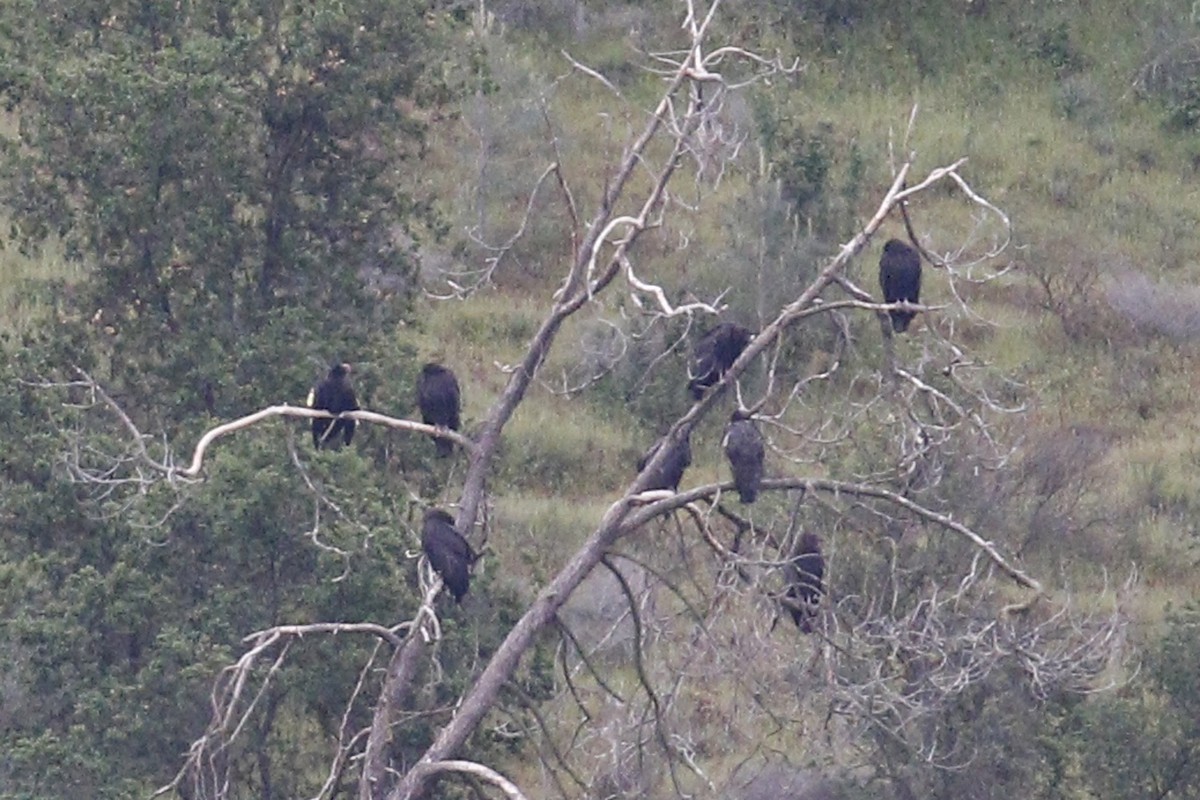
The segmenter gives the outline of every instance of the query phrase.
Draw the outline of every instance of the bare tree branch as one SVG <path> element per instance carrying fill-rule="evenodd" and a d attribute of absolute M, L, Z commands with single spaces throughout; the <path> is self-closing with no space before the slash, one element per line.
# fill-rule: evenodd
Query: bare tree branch
<path fill-rule="evenodd" d="M 250 648 L 232 665 L 223 671 L 211 694 L 212 718 L 205 734 L 191 744 L 185 763 L 172 781 L 155 791 L 154 797 L 179 789 L 186 780 L 201 786 L 212 785 L 215 790 L 211 793 L 218 797 L 226 796 L 227 781 L 223 774 L 222 755 L 238 738 L 284 662 L 293 641 L 320 634 L 365 633 L 378 637 L 395 647 L 403 644 L 399 632 L 411 627 L 411 623 L 404 623 L 390 628 L 372 623 L 313 623 L 309 624 L 276 626 L 244 637 Z M 244 698 L 260 659 L 278 645 L 280 647 L 258 688 L 247 702 Z M 208 790 L 201 790 L 199 796 L 209 796 Z"/>
<path fill-rule="evenodd" d="M 271 406 L 215 427 L 205 432 L 197 442 L 188 467 L 178 467 L 170 449 L 165 449 L 163 456 L 157 458 L 151 455 L 145 444 L 146 438 L 116 401 L 87 372 L 76 370 L 83 379 L 68 384 L 47 382 L 39 384 L 46 387 L 82 386 L 87 388 L 117 417 L 129 434 L 138 453 L 138 465 L 159 474 L 169 481 L 199 479 L 208 450 L 217 440 L 275 417 L 313 418 L 346 418 L 383 425 L 392 428 L 451 440 L 469 452 L 477 446 L 471 439 L 457 431 L 365 410 L 353 411 L 335 415 L 326 411 L 288 405 Z M 102 482 L 105 475 L 84 470 L 77 465 L 73 471 L 82 481 Z M 147 483 L 150 479 L 143 473 L 139 479 Z"/>
<path fill-rule="evenodd" d="M 476 762 L 460 760 L 445 760 L 436 762 L 422 762 L 413 768 L 420 771 L 422 779 L 427 779 L 438 773 L 449 772 L 458 772 L 474 776 L 494 785 L 504 793 L 511 800 L 526 800 L 525 796 L 516 785 L 495 770 Z"/>
<path fill-rule="evenodd" d="M 896 343 L 885 329 L 881 364 L 847 370 L 863 351 L 849 312 L 913 311 L 935 316 L 946 306 L 880 302 L 848 276 L 852 265 L 894 210 L 936 186 L 954 185 L 975 207 L 977 227 L 998 223 L 1008 244 L 1009 218 L 962 178 L 965 158 L 936 168 L 909 187 L 914 157 L 906 156 L 865 224 L 768 311 L 759 310 L 760 331 L 715 384 L 669 427 L 667 439 L 680 441 L 735 388 L 737 407 L 751 412 L 770 436 L 771 451 L 792 473 L 763 481 L 765 494 L 799 490 L 789 512 L 761 510 L 768 502 L 736 515 L 722 504 L 733 484 L 725 480 L 682 491 L 645 490 L 670 449 L 662 446 L 605 512 L 580 547 L 539 592 L 458 701 L 445 725 L 417 762 L 401 765 L 392 750 L 410 711 L 412 689 L 425 669 L 442 679 L 437 643 L 443 634 L 432 603 L 442 583 L 422 561 L 420 607 L 401 625 L 323 623 L 270 628 L 247 637 L 248 651 L 224 671 L 213 690 L 212 720 L 168 790 L 190 779 L 230 795 L 227 753 L 268 699 L 291 647 L 307 636 L 366 633 L 391 647 L 386 668 L 376 671 L 374 654 L 360 669 L 353 699 L 381 681 L 369 730 L 351 731 L 346 709 L 320 798 L 332 795 L 350 764 L 359 764 L 359 800 L 405 800 L 421 796 L 434 776 L 455 771 L 486 782 L 512 799 L 526 796 L 491 766 L 456 759 L 511 683 L 522 660 L 547 625 L 558 625 L 580 659 L 572 666 L 563 643 L 561 703 L 584 720 L 546 762 L 557 780 L 565 770 L 580 790 L 589 771 L 572 762 L 588 746 L 611 745 L 614 763 L 657 752 L 678 796 L 697 781 L 716 792 L 695 736 L 676 716 L 712 670 L 745 670 L 745 647 L 772 655 L 830 698 L 831 713 L 853 729 L 912 743 L 930 764 L 959 767 L 962 753 L 943 753 L 922 726 L 989 673 L 1016 665 L 1039 697 L 1063 688 L 1085 692 L 1120 652 L 1125 616 L 1119 599 L 1110 612 L 1081 614 L 1062 603 L 985 532 L 989 526 L 939 495 L 955 446 L 968 437 L 973 450 L 961 459 L 998 470 L 1012 455 L 996 419 L 1023 411 L 981 364 L 940 331 Z M 555 156 L 534 178 L 514 232 L 498 245 L 487 246 L 482 268 L 453 276 L 442 299 L 464 298 L 486 285 L 537 220 L 538 199 L 553 174 L 561 193 L 569 251 L 547 311 L 473 437 L 369 411 L 347 412 L 343 417 L 455 441 L 469 456 L 455 525 L 478 543 L 502 434 L 542 369 L 566 322 L 586 307 L 638 309 L 630 329 L 611 328 L 620 339 L 618 361 L 630 342 L 668 319 L 724 312 L 728 292 L 716 289 L 703 299 L 669 286 L 637 245 L 687 205 L 668 190 L 681 170 L 710 181 L 709 152 L 718 149 L 717 181 L 744 141 L 736 126 L 722 130 L 718 116 L 727 93 L 759 78 L 796 72 L 801 66 L 734 46 L 707 47 L 718 4 L 686 0 L 685 49 L 650 55 L 664 78 L 663 92 L 607 179 L 589 219 L 576 203 L 545 102 L 541 111 Z M 198 480 L 215 441 L 277 417 L 328 418 L 327 412 L 278 404 L 205 431 L 184 467 L 143 432 L 95 380 L 71 381 L 116 416 L 130 445 L 123 455 L 106 460 L 75 441 L 74 476 L 110 493 L 123 484 Z M 868 591 L 831 580 L 814 635 L 804 639 L 802 658 L 772 639 L 780 608 L 797 608 L 785 577 L 798 537 L 825 519 L 837 520 L 828 556 L 831 575 L 846 574 L 848 540 L 860 547 L 880 584 Z M 633 626 L 634 669 L 608 677 L 598 656 L 559 619 L 563 605 L 598 564 L 611 569 L 629 608 L 600 636 L 605 645 L 621 625 Z M 964 545 L 926 573 L 911 565 L 900 540 L 908 528 Z M 803 370 L 787 363 L 802 323 L 828 319 L 831 355 Z M 804 716 L 803 708 L 774 708 L 758 685 L 772 680 L 765 670 L 746 677 L 743 704 L 781 729 Z M 828 478 L 826 454 L 867 441 L 868 424 L 887 444 L 884 458 L 865 457 Z M 630 555 L 647 579 L 637 592 L 608 559 L 623 537 L 628 547 L 659 548 Z M 492 732 L 504 736 L 553 735 L 554 716 L 535 713 L 539 726 L 506 722 Z M 562 393 L 579 392 L 613 368 L 602 360 L 596 370 L 562 371 Z M 824 391 L 840 391 L 839 380 L 849 385 L 838 414 L 808 414 Z M 939 263 L 947 274 L 973 278 L 965 244 Z M 563 53 L 572 70 L 622 96 L 607 77 Z M 317 512 L 343 513 L 304 473 Z M 682 631 L 687 653 L 655 651 Z M 770 614 L 730 613 L 739 601 Z M 682 566 L 666 560 L 664 542 L 682 556 Z M 763 377 L 745 371 L 761 356 Z"/>
<path fill-rule="evenodd" d="M 533 602 L 464 698 L 454 717 L 425 754 L 421 762 L 441 760 L 456 752 L 482 717 L 537 632 L 553 619 L 558 609 L 620 535 L 656 515 L 708 494 L 712 490 L 696 490 L 654 502 L 631 514 L 635 500 L 670 448 L 661 446 L 621 499 L 610 506 L 595 532 Z M 903 164 L 872 218 L 819 273 L 815 280 L 768 325 L 751 342 L 715 386 L 670 428 L 667 437 L 682 437 L 760 353 L 773 344 L 786 328 L 808 315 L 824 289 L 836 280 L 898 202 L 953 174 L 962 161 L 934 170 L 914 188 L 904 189 L 910 166 Z M 525 361 L 529 368 L 514 372 L 504 396 L 494 409 L 480 440 L 481 452 L 486 454 L 490 435 L 497 432 L 522 396 L 529 377 L 536 368 L 562 319 L 581 302 L 607 285 L 633 236 L 639 231 L 653 197 L 643 205 L 643 215 L 626 221 L 632 233 L 618 244 L 608 267 L 596 279 L 592 265 L 601 237 L 586 239 L 572 275 L 560 292 L 560 301 L 531 345 Z M 775 488 L 804 488 L 836 491 L 858 489 L 865 495 L 883 498 L 954 531 L 980 549 L 993 563 L 1018 583 L 1041 592 L 1041 584 L 1007 562 L 990 542 L 954 520 L 886 490 L 834 482 L 788 481 L 767 484 Z M 462 528 L 472 519 L 472 502 L 478 502 L 484 458 L 474 461 L 464 491 L 463 510 L 458 519 Z M 411 798 L 422 782 L 415 770 L 407 774 L 389 795 L 389 799 Z M 610 219 L 593 225 L 592 231 L 607 231 L 619 223 Z M 622 174 L 628 174 L 633 162 L 627 157 Z M 657 186 L 663 186 L 668 173 L 663 172 Z M 644 142 L 657 122 L 638 140 Z M 667 106 L 661 104 L 656 121 Z"/>

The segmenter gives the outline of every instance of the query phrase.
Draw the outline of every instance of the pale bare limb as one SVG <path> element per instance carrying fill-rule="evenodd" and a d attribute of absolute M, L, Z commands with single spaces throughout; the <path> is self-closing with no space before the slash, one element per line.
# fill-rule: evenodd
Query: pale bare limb
<path fill-rule="evenodd" d="M 350 574 L 350 554 L 344 550 L 326 542 L 320 538 L 321 526 L 321 509 L 326 506 L 339 518 L 360 528 L 364 535 L 364 544 L 369 543 L 372 537 L 371 529 L 350 519 L 338 504 L 333 501 L 314 484 L 307 469 L 300 460 L 293 438 L 289 436 L 288 441 L 289 456 L 305 484 L 314 497 L 313 523 L 307 534 L 307 538 L 320 549 L 338 556 L 343 561 L 343 572 L 330 582 L 340 582 Z"/>
<path fill-rule="evenodd" d="M 715 305 L 701 302 L 695 302 L 674 306 L 669 302 L 663 289 L 659 286 L 642 281 L 634 272 L 632 263 L 626 258 L 622 258 L 626 279 L 635 291 L 649 294 L 654 298 L 657 310 L 661 315 L 668 318 L 680 315 L 701 312 L 716 315 L 720 313 L 721 308 Z M 638 307 L 642 308 L 642 302 L 635 293 L 630 297 Z"/>
<path fill-rule="evenodd" d="M 501 684 L 509 677 L 538 630 L 551 621 L 566 598 L 599 561 L 613 541 L 634 527 L 634 520 L 646 520 L 708 492 L 685 492 L 669 499 L 657 500 L 633 512 L 635 495 L 639 495 L 669 449 L 662 446 L 622 497 L 608 509 L 595 532 L 539 595 L 513 629 L 463 701 L 454 717 L 421 760 L 438 761 L 456 751 L 490 706 Z M 667 437 L 678 437 L 690 429 L 759 354 L 772 345 L 786 328 L 811 313 L 812 305 L 866 243 L 900 199 L 915 193 L 904 188 L 910 166 L 903 164 L 872 218 L 823 269 L 812 283 L 754 338 L 718 383 L 670 428 Z M 571 297 L 576 304 L 586 301 L 610 282 L 632 238 L 643 228 L 640 222 L 653 200 L 647 200 L 641 215 L 616 222 L 617 215 L 592 228 L 595 234 L 625 223 L 630 229 L 625 239 L 618 242 L 608 267 L 596 277 L 595 256 L 603 239 L 599 236 L 583 243 L 582 259 L 559 293 L 558 305 L 526 355 L 527 370 L 518 370 L 510 380 L 510 386 L 491 418 L 497 432 L 523 393 L 524 385 L 512 386 L 512 380 L 531 374 L 543 358 L 544 346 L 556 330 L 566 310 L 562 307 Z M 863 486 L 863 494 L 884 498 L 946 527 L 981 548 L 995 564 L 1017 582 L 1040 593 L 1042 585 L 1006 561 L 990 542 L 956 521 L 885 490 Z M 469 476 L 459 520 L 461 529 L 468 526 L 473 517 L 471 506 L 481 496 Z M 389 794 L 388 798 L 410 798 L 423 781 L 411 770 Z M 779 488 L 848 489 L 855 485 L 806 480 L 779 483 Z M 949 175 L 961 162 L 934 171 L 917 186 L 924 188 Z M 631 171 L 634 159 L 625 159 L 623 174 Z M 670 107 L 669 97 L 660 104 L 660 113 Z M 669 173 L 664 172 L 658 185 L 660 192 Z M 484 448 L 489 434 L 485 433 L 480 440 Z"/>
<path fill-rule="evenodd" d="M 335 415 L 326 411 L 290 405 L 277 405 L 268 407 L 215 427 L 205 432 L 197 442 L 188 467 L 178 467 L 170 450 L 165 448 L 163 456 L 157 458 L 151 455 L 145 444 L 146 438 L 116 401 L 107 394 L 99 383 L 81 371 L 83 382 L 118 419 L 129 434 L 137 450 L 137 468 L 159 474 L 168 482 L 200 479 L 206 452 L 217 440 L 275 417 L 310 418 L 345 418 L 451 440 L 469 452 L 475 448 L 474 442 L 465 435 L 450 429 L 364 410 L 345 412 Z M 105 483 L 116 470 L 115 464 L 106 471 L 86 471 L 77 466 L 76 475 L 82 481 Z M 147 472 L 139 472 L 135 480 L 145 485 L 153 481 Z M 46 387 L 70 385 L 46 383 Z M 77 380 L 72 385 L 81 385 Z"/>
<path fill-rule="evenodd" d="M 206 733 L 191 745 L 184 765 L 171 782 L 158 789 L 153 796 L 158 796 L 179 788 L 185 780 L 202 781 L 204 773 L 209 772 L 218 778 L 214 785 L 222 786 L 226 781 L 220 777 L 219 758 L 241 734 L 283 663 L 293 641 L 316 635 L 369 634 L 396 646 L 401 644 L 400 632 L 410 627 L 410 623 L 404 623 L 390 628 L 373 623 L 314 623 L 309 624 L 277 626 L 250 634 L 243 639 L 251 647 L 234 664 L 224 669 L 211 694 L 212 720 Z M 280 646 L 258 688 L 247 702 L 243 700 L 260 659 L 278 645 Z M 226 796 L 221 789 L 215 795 Z"/>
<path fill-rule="evenodd" d="M 1012 580 L 1036 593 L 1031 602 L 1044 591 L 1041 583 L 1010 563 L 997 549 L 993 543 L 950 516 L 927 508 L 905 497 L 884 488 L 843 481 L 815 478 L 770 478 L 763 481 L 763 491 L 803 489 L 807 492 L 823 492 L 832 494 L 871 497 L 884 500 L 948 530 L 970 543 Z M 622 523 L 623 532 L 632 531 L 654 518 L 698 500 L 713 498 L 718 492 L 733 490 L 731 481 L 701 486 L 654 500 L 629 513 Z M 1011 607 L 1008 611 L 1024 610 L 1022 605 Z M 654 493 L 646 492 L 641 497 L 648 498 Z"/>
<path fill-rule="evenodd" d="M 378 643 L 358 674 L 358 680 L 345 707 L 338 729 L 338 747 L 329 768 L 329 773 L 321 788 L 311 800 L 325 800 L 333 796 L 339 780 L 351 758 L 357 744 L 369 734 L 369 728 L 357 731 L 352 736 L 348 736 L 351 713 L 357 700 L 361 695 L 366 681 L 373 671 L 376 658 L 382 646 Z"/>
<path fill-rule="evenodd" d="M 560 54 L 569 62 L 572 68 L 581 72 L 591 78 L 599 82 L 619 99 L 623 99 L 620 90 L 601 74 L 595 70 L 576 60 L 565 50 L 560 50 Z"/>
<path fill-rule="evenodd" d="M 433 762 L 422 762 L 413 768 L 418 771 L 423 780 L 436 774 L 446 772 L 458 772 L 470 775 L 483 780 L 498 788 L 510 800 L 526 800 L 526 797 L 514 783 L 493 769 L 477 762 L 451 759 Z"/>
<path fill-rule="evenodd" d="M 840 715 L 897 737 L 1000 664 L 1017 660 L 1038 691 L 1091 685 L 1099 662 L 1114 652 L 1120 638 L 1120 614 L 1090 625 L 1065 612 L 1037 619 L 1051 593 L 973 523 L 964 522 L 929 494 L 909 495 L 894 482 L 953 446 L 961 432 L 978 432 L 983 461 L 1008 458 L 989 414 L 1020 412 L 1021 403 L 1005 405 L 976 371 L 984 367 L 951 344 L 916 342 L 910 364 L 897 361 L 904 347 L 885 340 L 891 385 L 869 368 L 850 377 L 844 416 L 800 413 L 811 408 L 810 390 L 844 371 L 857 354 L 844 312 L 906 310 L 935 315 L 943 306 L 879 303 L 846 272 L 897 206 L 942 182 L 954 181 L 986 217 L 999 218 L 1007 233 L 1009 219 L 962 180 L 963 159 L 933 170 L 912 188 L 905 185 L 913 163 L 907 158 L 870 218 L 763 327 L 718 383 L 673 424 L 667 436 L 680 438 L 716 407 L 730 385 L 738 389 L 738 405 L 753 410 L 793 463 L 822 461 L 802 449 L 853 445 L 857 422 L 867 420 L 884 430 L 897 464 L 866 463 L 861 480 L 780 476 L 765 481 L 765 493 L 799 490 L 817 512 L 837 515 L 845 531 L 877 542 L 889 585 L 866 597 L 830 594 L 805 670 L 823 666 Z M 715 793 L 695 739 L 671 719 L 690 684 L 699 682 L 699 654 L 724 668 L 745 660 L 736 647 L 719 648 L 710 626 L 728 621 L 734 640 L 769 649 L 771 639 L 754 618 L 726 619 L 728 605 L 741 598 L 787 606 L 778 576 L 801 526 L 798 501 L 785 534 L 759 528 L 760 505 L 742 520 L 717 508 L 728 481 L 682 491 L 643 491 L 668 448 L 663 448 L 608 509 L 581 547 L 544 586 L 464 695 L 426 753 L 401 776 L 390 752 L 395 726 L 405 717 L 404 696 L 425 668 L 441 679 L 436 644 L 443 634 L 432 603 L 442 584 L 423 561 L 419 572 L 423 599 L 412 620 L 395 628 L 284 626 L 253 634 L 250 651 L 224 673 L 214 693 L 214 726 L 189 754 L 189 765 L 223 781 L 219 756 L 244 728 L 302 627 L 308 634 L 369 633 L 392 646 L 370 730 L 349 734 L 345 716 L 323 796 L 362 742 L 360 799 L 418 797 L 432 775 L 452 770 L 474 775 L 516 799 L 520 789 L 489 767 L 453 759 L 483 722 L 544 627 L 555 623 L 562 605 L 622 537 L 679 507 L 678 531 L 692 521 L 702 533 L 689 541 L 721 568 L 707 584 L 703 570 L 688 571 L 678 587 L 646 565 L 678 598 L 692 647 L 679 664 L 653 662 L 650 641 L 669 641 L 670 615 L 643 614 L 653 592 L 637 594 L 620 578 L 637 638 L 635 694 L 627 697 L 607 685 L 579 642 L 574 645 L 624 719 L 595 736 L 611 738 L 615 762 L 659 745 L 681 795 L 676 766 L 682 763 Z M 745 84 L 723 68 L 746 63 L 753 79 L 800 68 L 732 46 L 707 50 L 705 39 L 718 5 L 687 0 L 687 49 L 655 57 L 668 67 L 663 95 L 605 183 L 592 218 L 582 219 L 564 175 L 561 153 L 536 179 L 514 233 L 490 252 L 470 286 L 450 282 L 453 297 L 464 297 L 486 283 L 534 222 L 537 197 L 553 172 L 567 206 L 572 249 L 546 315 L 519 360 L 503 368 L 506 383 L 473 438 L 368 411 L 346 413 L 348 418 L 451 439 L 470 455 L 456 522 L 460 531 L 477 540 L 502 433 L 541 371 L 565 321 L 618 286 L 652 322 L 695 313 L 718 314 L 726 295 L 682 303 L 635 248 L 641 237 L 683 206 L 667 189 L 681 164 L 712 146 L 738 151 L 741 139 L 713 126 L 724 93 Z M 132 442 L 128 460 L 92 473 L 95 484 L 106 487 L 133 468 L 138 482 L 197 480 L 215 440 L 278 416 L 313 418 L 331 415 L 288 405 L 273 406 L 204 432 L 187 467 L 177 467 L 164 443 L 161 455 L 117 404 L 89 379 L 81 384 L 115 413 Z M 964 555 L 911 601 L 898 587 L 907 565 L 896 541 L 866 528 L 900 519 L 967 544 Z M 831 315 L 841 335 L 831 362 L 793 379 L 783 356 L 786 336 L 821 313 Z M 738 380 L 759 355 L 767 362 L 766 388 L 757 399 L 743 400 Z M 618 92 L 603 75 L 563 54 L 574 70 Z M 563 391 L 577 391 L 597 379 L 593 372 L 570 382 L 564 372 Z M 955 759 L 928 747 L 921 752 L 932 763 L 955 766 Z M 914 664 L 923 669 L 919 692 L 905 683 Z M 265 680 L 249 668 L 276 653 Z M 309 483 L 319 509 L 341 512 Z M 1015 598 L 998 573 L 1033 595 Z M 724 520 L 734 521 L 732 542 L 722 541 Z M 587 682 L 583 668 L 567 669 L 563 672 Z M 780 725 L 786 712 L 762 710 Z M 354 696 L 358 698 L 368 669 L 364 665 Z M 663 529 L 642 536 L 654 546 Z M 664 679 L 654 671 L 683 666 Z M 571 754 L 555 752 L 564 769 Z M 905 141 L 916 125 L 914 106 Z"/>
<path fill-rule="evenodd" d="M 486 243 L 476 229 L 467 230 L 468 236 L 476 243 L 491 253 L 484 261 L 484 269 L 472 271 L 470 285 L 455 281 L 446 281 L 453 290 L 450 294 L 440 295 L 427 290 L 427 294 L 435 300 L 462 299 L 469 297 L 484 286 L 490 284 L 502 260 L 523 237 L 532 218 L 537 197 L 543 184 L 550 175 L 558 173 L 560 167 L 556 164 L 551 164 L 545 168 L 536 180 L 528 196 L 524 213 L 515 232 L 502 243 L 495 245 Z M 458 278 L 469 277 L 464 273 L 455 273 Z"/>

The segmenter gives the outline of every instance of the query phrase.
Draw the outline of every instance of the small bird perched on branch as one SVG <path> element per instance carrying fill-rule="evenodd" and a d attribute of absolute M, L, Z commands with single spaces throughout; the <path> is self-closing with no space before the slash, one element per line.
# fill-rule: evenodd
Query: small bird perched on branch
<path fill-rule="evenodd" d="M 461 396 L 459 384 L 453 371 L 443 365 L 435 363 L 428 363 L 423 366 L 417 385 L 418 406 L 424 423 L 446 428 L 457 431 L 460 427 Z M 452 440 L 433 436 L 438 457 L 446 457 L 452 454 L 454 446 Z"/>
<path fill-rule="evenodd" d="M 651 476 L 645 490 L 671 489 L 676 492 L 684 472 L 691 462 L 690 432 L 684 434 L 681 440 L 673 443 L 663 462 Z M 637 468 L 640 474 L 666 440 L 665 438 L 656 442 L 637 462 Z"/>
<path fill-rule="evenodd" d="M 764 472 L 765 444 L 762 434 L 746 412 L 739 410 L 734 412 L 726 428 L 723 446 L 732 470 L 734 481 L 742 503 L 749 504 L 756 500 Z"/>
<path fill-rule="evenodd" d="M 453 516 L 440 509 L 427 509 L 424 515 L 422 534 L 422 548 L 432 567 L 442 578 L 444 583 L 458 603 L 468 593 L 470 577 L 470 567 L 478 557 L 465 539 L 455 527 Z"/>
<path fill-rule="evenodd" d="M 722 322 L 715 326 L 704 334 L 694 347 L 691 362 L 689 366 L 689 379 L 688 387 L 694 400 L 700 400 L 707 389 L 718 382 L 750 342 L 754 335 L 751 331 L 740 325 L 730 322 Z"/>
<path fill-rule="evenodd" d="M 791 562 L 785 566 L 785 574 L 788 584 L 786 596 L 796 604 L 789 605 L 788 609 L 797 627 L 805 634 L 813 631 L 812 620 L 816 617 L 821 600 L 825 593 L 824 577 L 825 563 L 821 550 L 821 540 L 815 533 L 805 532 L 800 538 Z"/>
<path fill-rule="evenodd" d="M 331 366 L 327 376 L 309 392 L 307 404 L 310 408 L 328 411 L 332 414 L 360 410 L 349 377 L 351 366 L 347 363 L 336 363 Z M 312 434 L 315 447 L 337 447 L 339 435 L 345 445 L 349 445 L 353 437 L 356 425 L 355 419 L 343 419 L 313 418 L 312 423 Z"/>
<path fill-rule="evenodd" d="M 886 303 L 904 302 L 919 303 L 921 275 L 921 261 L 918 251 L 898 239 L 890 239 L 885 243 L 880 262 L 880 284 Z M 901 333 L 905 331 L 917 312 L 893 310 L 889 312 L 894 332 Z"/>

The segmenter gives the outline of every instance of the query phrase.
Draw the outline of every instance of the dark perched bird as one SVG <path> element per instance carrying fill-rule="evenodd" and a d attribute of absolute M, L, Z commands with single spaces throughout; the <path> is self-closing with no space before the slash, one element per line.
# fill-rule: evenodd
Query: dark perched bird
<path fill-rule="evenodd" d="M 457 430 L 460 426 L 460 408 L 461 404 L 460 389 L 455 374 L 448 368 L 436 363 L 428 363 L 423 366 L 417 385 L 417 399 L 423 423 Z M 433 436 L 439 457 L 449 456 L 453 451 L 453 441 Z"/>
<path fill-rule="evenodd" d="M 331 366 L 327 376 L 316 386 L 310 392 L 307 403 L 310 408 L 324 410 L 335 414 L 359 409 L 355 394 L 349 380 L 351 365 L 344 363 L 336 363 Z M 351 419 L 313 418 L 312 423 L 312 433 L 314 446 L 319 448 L 323 445 L 330 447 L 337 447 L 340 436 L 346 445 L 350 445 L 357 423 Z"/>
<path fill-rule="evenodd" d="M 800 538 L 791 562 L 785 566 L 785 574 L 788 584 L 786 595 L 797 607 L 789 605 L 788 609 L 797 627 L 804 633 L 812 633 L 812 622 L 825 591 L 824 578 L 825 561 L 821 553 L 819 536 L 807 531 Z"/>
<path fill-rule="evenodd" d="M 684 472 L 691 462 L 690 432 L 684 434 L 683 438 L 672 446 L 671 450 L 667 453 L 664 461 L 651 476 L 645 490 L 668 489 L 676 492 Z M 663 444 L 664 439 L 660 439 L 637 461 L 637 468 L 640 473 L 654 456 Z"/>
<path fill-rule="evenodd" d="M 921 272 L 920 255 L 914 248 L 897 239 L 890 239 L 885 243 L 880 262 L 880 284 L 886 303 L 904 302 L 919 303 Z M 904 332 L 917 312 L 893 310 L 889 312 L 892 322 L 893 330 L 898 333 Z"/>
<path fill-rule="evenodd" d="M 717 383 L 742 352 L 753 337 L 753 333 L 746 328 L 731 322 L 721 322 L 705 333 L 695 345 L 689 367 L 689 382 L 688 387 L 694 399 L 701 399 L 706 389 Z"/>
<path fill-rule="evenodd" d="M 764 472 L 765 445 L 763 437 L 757 426 L 744 411 L 739 410 L 734 412 L 726 428 L 723 446 L 731 467 L 735 483 L 741 502 L 745 504 L 753 503 L 756 499 Z"/>
<path fill-rule="evenodd" d="M 468 593 L 470 576 L 469 569 L 477 557 L 467 541 L 455 528 L 453 516 L 440 509 L 427 509 L 424 515 L 422 534 L 422 548 L 432 567 L 442 578 L 444 583 L 458 603 Z"/>

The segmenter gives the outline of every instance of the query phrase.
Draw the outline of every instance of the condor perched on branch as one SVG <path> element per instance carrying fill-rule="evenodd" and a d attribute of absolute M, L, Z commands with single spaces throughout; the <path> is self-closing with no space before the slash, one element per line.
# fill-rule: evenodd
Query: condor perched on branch
<path fill-rule="evenodd" d="M 460 426 L 460 412 L 461 402 L 460 389 L 455 374 L 448 368 L 436 363 L 428 363 L 423 366 L 417 386 L 418 404 L 424 423 L 457 431 Z M 453 442 L 447 438 L 433 437 L 439 458 L 449 456 L 453 451 Z"/>
<path fill-rule="evenodd" d="M 746 328 L 731 322 L 722 322 L 705 333 L 695 345 L 689 367 L 689 382 L 688 387 L 694 400 L 700 400 L 708 388 L 717 383 L 742 352 L 751 340 L 754 334 Z"/>
<path fill-rule="evenodd" d="M 422 534 L 422 548 L 432 567 L 442 578 L 444 583 L 458 603 L 469 590 L 470 568 L 477 557 L 467 541 L 456 529 L 451 515 L 441 509 L 427 509 L 424 515 Z"/>
<path fill-rule="evenodd" d="M 801 536 L 791 562 L 784 567 L 788 585 L 786 596 L 793 602 L 788 609 L 797 627 L 804 633 L 812 633 L 812 621 L 817 615 L 820 602 L 825 592 L 824 577 L 825 563 L 821 551 L 819 538 L 815 533 L 807 532 Z"/>
<path fill-rule="evenodd" d="M 331 366 L 327 376 L 315 387 L 309 393 L 307 404 L 310 408 L 322 410 L 335 414 L 359 409 L 355 394 L 349 380 L 351 366 L 346 363 L 336 363 Z M 356 422 L 350 419 L 313 418 L 312 423 L 312 436 L 315 447 L 337 447 L 339 436 L 345 444 L 349 445 L 355 432 Z"/>
<path fill-rule="evenodd" d="M 676 492 L 684 472 L 691 462 L 692 456 L 690 444 L 690 433 L 685 433 L 681 440 L 673 444 L 664 461 L 651 476 L 645 490 L 669 489 Z M 665 438 L 656 442 L 636 463 L 639 474 L 655 455 L 665 440 Z"/>
<path fill-rule="evenodd" d="M 891 239 L 885 243 L 880 262 L 880 284 L 886 303 L 904 302 L 919 303 L 921 275 L 921 262 L 919 253 L 912 247 L 897 239 Z M 894 332 L 901 333 L 905 331 L 917 312 L 893 310 L 889 312 Z"/>
<path fill-rule="evenodd" d="M 739 410 L 734 412 L 726 429 L 723 443 L 726 456 L 730 463 L 735 483 L 741 502 L 745 504 L 753 503 L 756 499 L 764 472 L 765 445 L 762 434 L 746 412 Z"/>

